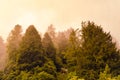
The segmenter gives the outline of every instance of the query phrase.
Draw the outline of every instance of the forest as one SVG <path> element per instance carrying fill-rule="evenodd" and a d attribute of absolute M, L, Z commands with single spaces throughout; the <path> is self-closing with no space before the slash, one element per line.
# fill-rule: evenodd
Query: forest
<path fill-rule="evenodd" d="M 120 80 L 120 50 L 117 44 L 110 32 L 105 32 L 102 27 L 90 21 L 86 21 L 81 23 L 81 28 L 76 29 L 70 28 L 66 30 L 56 32 L 54 26 L 51 24 L 43 35 L 39 32 L 34 25 L 31 25 L 27 28 L 25 33 L 22 32 L 22 26 L 18 24 L 12 29 L 7 38 L 6 42 L 5 44 L 1 36 L 0 39 L 0 80 Z"/>

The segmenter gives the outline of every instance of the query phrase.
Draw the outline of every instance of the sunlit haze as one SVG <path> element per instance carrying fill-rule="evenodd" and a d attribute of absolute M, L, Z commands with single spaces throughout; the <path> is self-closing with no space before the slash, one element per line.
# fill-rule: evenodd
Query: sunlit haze
<path fill-rule="evenodd" d="M 5 41 L 7 37 L 10 32 L 14 27 L 16 24 L 20 24 L 22 27 L 24 32 L 28 26 L 32 24 L 36 27 L 38 31 L 42 33 L 46 31 L 47 27 L 51 24 L 53 24 L 57 31 L 60 30 L 64 30 L 71 27 L 75 28 L 79 28 L 81 24 L 82 21 L 89 21 L 87 20 L 94 21 L 97 25 L 101 25 L 105 31 L 110 32 L 111 32 L 112 36 L 119 42 L 120 42 L 120 4 L 120 0 L 0 0 L 0 36 L 2 36 Z"/>

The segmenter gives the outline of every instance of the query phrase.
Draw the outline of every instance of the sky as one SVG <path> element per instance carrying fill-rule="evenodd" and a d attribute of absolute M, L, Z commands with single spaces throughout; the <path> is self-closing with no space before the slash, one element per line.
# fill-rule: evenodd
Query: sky
<path fill-rule="evenodd" d="M 89 20 L 94 22 L 98 25 L 102 25 L 100 26 L 103 27 L 104 31 L 109 32 L 110 32 L 113 37 L 120 43 L 120 0 L 0 0 L 0 36 L 2 36 L 4 40 L 6 40 L 9 34 L 16 24 L 20 24 L 22 27 L 24 33 L 25 31 L 29 25 L 34 24 L 38 31 L 42 33 L 46 31 L 48 26 L 51 24 L 53 24 L 57 31 L 59 31 L 67 29 L 71 27 L 76 28 L 80 28 L 81 26 L 81 22 L 83 21 L 87 21 Z"/>

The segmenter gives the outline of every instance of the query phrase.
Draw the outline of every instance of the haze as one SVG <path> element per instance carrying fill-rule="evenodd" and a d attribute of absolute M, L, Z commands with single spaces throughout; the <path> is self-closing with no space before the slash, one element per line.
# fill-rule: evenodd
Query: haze
<path fill-rule="evenodd" d="M 80 28 L 81 22 L 84 21 L 89 21 L 87 20 L 94 21 L 97 25 L 101 25 L 105 31 L 109 32 L 110 31 L 113 37 L 119 42 L 120 40 L 120 0 L 0 0 L 0 36 L 2 36 L 5 41 L 7 37 L 10 32 L 14 27 L 16 24 L 20 24 L 22 26 L 23 30 L 24 31 L 30 24 L 34 24 L 38 31 L 42 33 L 46 31 L 47 27 L 51 24 L 53 24 L 57 31 L 58 30 L 62 30 L 66 29 L 70 27 L 76 28 Z"/>

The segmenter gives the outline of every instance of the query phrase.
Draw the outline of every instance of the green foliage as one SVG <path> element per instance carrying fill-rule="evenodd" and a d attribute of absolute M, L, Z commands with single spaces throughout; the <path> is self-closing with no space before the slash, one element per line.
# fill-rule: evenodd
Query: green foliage
<path fill-rule="evenodd" d="M 70 72 L 68 75 L 67 79 L 65 80 L 83 80 L 85 79 L 80 79 L 76 74 L 76 72 Z"/>
<path fill-rule="evenodd" d="M 1 80 L 16 80 L 17 76 L 18 76 L 20 71 L 19 70 L 15 70 L 15 71 L 12 70 L 8 73 L 3 75 L 3 79 Z"/>
<path fill-rule="evenodd" d="M 66 66 L 66 60 L 65 56 L 69 43 L 69 35 L 71 31 L 72 30 L 68 31 L 58 32 L 56 39 L 56 47 L 57 51 L 56 58 L 56 63 L 58 71 L 60 71 L 60 67 L 61 68 Z"/>
<path fill-rule="evenodd" d="M 55 76 L 56 78 L 56 67 L 53 62 L 54 61 L 48 60 L 50 61 L 46 62 L 42 68 L 42 70 L 50 74 Z"/>
<path fill-rule="evenodd" d="M 48 33 L 45 33 L 44 37 L 42 41 L 43 46 L 46 54 L 47 54 L 47 57 L 52 59 L 53 60 L 54 60 L 56 55 L 56 51 L 53 43 L 51 38 Z"/>
<path fill-rule="evenodd" d="M 116 47 L 116 45 L 113 41 L 112 43 L 112 38 L 110 34 L 111 33 L 108 33 L 104 32 L 102 28 L 101 27 L 96 25 L 92 22 L 84 22 L 86 23 L 82 23 L 81 38 L 81 46 L 80 51 L 78 56 L 81 56 L 82 54 L 82 57 L 78 58 L 78 70 L 77 74 L 82 77 L 83 75 L 85 79 L 90 80 L 94 80 L 98 79 L 100 71 L 104 71 L 102 70 L 104 69 L 106 64 L 108 64 L 111 69 L 111 72 L 113 72 L 115 68 L 113 70 L 112 66 L 114 66 L 111 64 L 115 64 L 115 66 L 117 62 L 118 63 L 120 59 L 119 56 L 119 52 Z M 84 60 L 80 59 L 83 58 L 84 58 Z M 83 62 L 80 61 L 82 60 Z M 81 64 L 82 63 L 84 64 Z"/>
<path fill-rule="evenodd" d="M 40 72 L 38 75 L 40 80 L 56 80 L 53 75 L 49 74 L 48 73 L 43 71 L 44 72 Z"/>
<path fill-rule="evenodd" d="M 30 74 L 30 73 L 23 71 L 21 71 L 20 75 L 19 75 L 15 78 L 18 80 L 30 80 L 31 75 Z"/>
<path fill-rule="evenodd" d="M 108 65 L 107 64 L 103 73 L 100 73 L 99 80 L 108 80 L 106 79 L 111 78 L 110 70 Z"/>
<path fill-rule="evenodd" d="M 40 36 L 37 31 L 33 25 L 30 25 L 28 29 L 26 31 L 25 35 L 24 35 L 20 44 L 19 53 L 18 57 L 17 62 L 20 67 L 20 65 L 25 66 L 23 65 L 27 66 L 27 68 L 28 70 L 33 68 L 34 67 L 40 65 L 38 66 L 42 66 L 45 60 L 43 52 L 43 50 Z"/>
<path fill-rule="evenodd" d="M 29 26 L 29 28 L 26 31 L 25 35 L 23 37 L 18 50 L 17 50 L 18 55 L 16 56 L 17 57 L 17 62 L 14 65 L 10 63 L 10 66 L 9 65 L 7 69 L 5 69 L 5 71 L 6 73 L 4 77 L 5 80 L 54 80 L 56 76 L 56 66 L 54 65 L 54 62 L 52 60 L 47 58 L 49 56 L 52 54 L 52 56 L 48 58 L 53 58 L 53 56 L 55 56 L 55 52 L 54 52 L 54 55 L 52 53 L 48 55 L 46 55 L 46 53 L 43 53 L 44 51 L 43 51 L 43 46 L 42 45 L 41 39 L 40 36 L 35 28 L 33 25 Z M 49 36 L 47 36 L 49 38 L 48 40 L 49 40 L 50 42 L 48 43 L 49 46 L 48 47 L 50 47 L 50 49 L 55 48 L 53 47 L 53 44 L 51 44 L 52 41 L 51 40 L 49 40 L 50 38 Z M 9 67 L 10 70 L 6 72 L 6 70 L 8 70 Z M 11 60 L 11 57 L 10 60 Z M 55 59 L 55 57 L 54 58 Z M 46 62 L 48 62 L 46 63 Z M 11 67 L 11 66 L 13 66 Z M 47 50 L 47 49 L 46 49 Z M 45 71 L 45 72 L 44 72 Z"/>
<path fill-rule="evenodd" d="M 70 35 L 69 40 L 69 46 L 65 54 L 65 56 L 67 60 L 67 64 L 70 71 L 75 71 L 77 63 L 77 58 L 79 50 L 79 40 L 77 36 L 77 33 L 75 32 L 78 32 L 73 30 Z"/>
<path fill-rule="evenodd" d="M 108 65 L 106 65 L 105 70 L 102 72 L 101 72 L 98 80 L 120 80 L 120 75 L 116 76 L 117 77 L 112 77 L 111 73 L 110 75 L 110 70 Z"/>
<path fill-rule="evenodd" d="M 7 46 L 8 58 L 9 62 L 8 60 L 7 66 L 2 73 L 1 71 L 0 74 L 0 79 L 3 80 L 120 80 L 120 75 L 119 77 L 120 71 L 120 55 L 119 51 L 116 47 L 116 43 L 112 41 L 112 36 L 108 33 L 104 32 L 100 25 L 98 26 L 92 22 L 83 22 L 82 24 L 82 28 L 81 30 L 77 29 L 77 30 L 72 29 L 69 31 L 59 32 L 56 38 L 55 30 L 51 24 L 48 28 L 48 30 L 44 35 L 42 42 L 40 36 L 38 32 L 33 25 L 30 25 L 26 31 L 26 32 L 22 38 L 21 33 L 21 27 L 20 25 L 16 25 L 14 29 L 15 30 L 12 30 L 8 38 Z"/>
<path fill-rule="evenodd" d="M 57 79 L 60 80 L 66 80 L 67 76 L 68 75 L 60 72 L 58 72 L 57 75 Z"/>
<path fill-rule="evenodd" d="M 60 57 L 57 55 L 56 54 L 56 48 L 55 48 L 52 40 L 48 33 L 45 33 L 44 37 L 42 41 L 43 47 L 46 54 L 47 58 L 51 59 L 53 62 L 52 64 L 56 64 L 55 65 L 57 69 L 57 71 L 59 71 L 62 65 L 62 61 Z M 45 63 L 44 67 L 46 65 Z M 54 72 L 53 71 L 53 73 L 54 73 Z"/>
<path fill-rule="evenodd" d="M 20 25 L 15 25 L 14 29 L 12 30 L 8 37 L 7 42 L 7 50 L 8 56 L 6 69 L 9 71 L 16 63 L 17 59 L 16 55 L 17 57 L 18 54 L 18 50 L 20 42 L 21 42 L 22 36 L 21 34 L 22 30 Z M 13 66 L 12 67 L 12 65 L 13 65 Z"/>
<path fill-rule="evenodd" d="M 21 34 L 22 30 L 20 25 L 15 25 L 14 29 L 13 29 L 9 35 L 8 39 L 7 40 L 7 50 L 9 57 L 8 55 L 9 59 L 9 60 L 16 61 L 15 56 L 17 55 L 15 54 L 18 49 L 20 41 L 21 41 L 22 35 Z"/>

